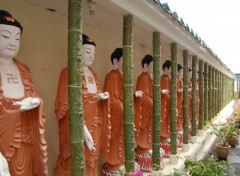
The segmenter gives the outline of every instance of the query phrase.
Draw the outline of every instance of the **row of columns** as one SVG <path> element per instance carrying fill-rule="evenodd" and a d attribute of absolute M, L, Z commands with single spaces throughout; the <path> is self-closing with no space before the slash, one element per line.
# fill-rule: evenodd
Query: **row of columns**
<path fill-rule="evenodd" d="M 70 123 L 71 147 L 72 175 L 85 175 L 84 143 L 83 136 L 82 95 L 81 79 L 81 59 L 82 13 L 82 0 L 69 0 L 68 9 L 69 30 L 68 39 L 69 43 L 68 52 L 69 82 L 69 113 Z M 199 129 L 203 129 L 204 121 L 209 120 L 215 116 L 233 97 L 233 80 L 222 73 L 206 62 L 199 60 L 199 86 L 200 96 L 199 115 L 200 113 Z M 134 171 L 134 129 L 133 106 L 133 24 L 133 16 L 129 14 L 123 17 L 123 70 L 124 92 L 124 107 L 125 163 L 126 172 Z M 153 169 L 157 171 L 160 169 L 160 107 L 160 59 L 160 32 L 153 32 L 153 107 L 153 157 L 152 161 Z M 171 142 L 171 155 L 177 155 L 177 135 L 176 128 L 177 114 L 176 110 L 177 92 L 176 86 L 177 80 L 177 43 L 171 43 L 171 89 L 170 93 L 171 97 L 170 126 Z M 187 144 L 189 139 L 188 118 L 188 67 L 189 56 L 187 50 L 183 51 L 184 73 L 183 113 L 184 115 L 184 143 Z M 197 106 L 196 101 L 197 81 L 196 77 L 197 71 L 197 56 L 192 56 L 192 76 L 193 80 L 192 95 L 192 132 L 192 136 L 197 136 L 196 121 Z"/>

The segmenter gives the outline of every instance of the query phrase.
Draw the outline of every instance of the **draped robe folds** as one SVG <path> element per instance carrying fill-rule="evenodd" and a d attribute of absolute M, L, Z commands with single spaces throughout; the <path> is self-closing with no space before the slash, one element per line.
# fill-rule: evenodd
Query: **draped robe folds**
<path fill-rule="evenodd" d="M 200 108 L 199 110 L 200 106 L 200 97 L 199 84 L 199 80 L 197 80 L 196 91 L 196 115 L 197 127 L 198 129 L 199 123 L 199 117 L 200 113 L 199 115 Z"/>
<path fill-rule="evenodd" d="M 192 126 L 192 80 L 190 79 L 188 82 L 188 88 L 191 89 L 190 93 L 189 91 L 188 94 L 188 122 L 189 126 Z"/>
<path fill-rule="evenodd" d="M 110 96 L 110 104 L 111 126 L 111 133 L 110 146 L 109 153 L 105 154 L 104 156 L 105 162 L 104 166 L 109 170 L 118 170 L 120 166 L 124 165 L 124 159 L 125 161 L 124 152 L 124 126 L 123 105 L 123 77 L 121 73 L 117 70 L 112 70 L 106 75 L 104 85 L 104 91 L 105 91 L 109 92 Z"/>
<path fill-rule="evenodd" d="M 152 143 L 153 113 L 153 81 L 151 76 L 146 72 L 145 72 L 138 76 L 136 87 L 136 91 L 141 91 L 143 92 L 142 97 L 134 97 L 135 121 L 134 119 L 135 125 L 135 130 L 136 128 L 135 134 L 135 138 L 137 145 L 137 151 L 141 153 L 146 153 L 150 150 L 152 149 Z"/>
<path fill-rule="evenodd" d="M 29 68 L 25 65 L 18 61 L 19 60 L 13 59 L 20 73 L 22 82 L 24 87 L 24 96 L 20 98 L 12 98 L 4 97 L 2 88 L 2 79 L 0 74 L 0 150 L 8 162 L 10 173 L 13 176 L 44 176 L 48 175 L 47 166 L 47 160 L 48 156 L 47 151 L 47 147 L 45 129 L 45 116 L 43 106 L 43 102 L 40 97 L 38 97 L 33 87 L 31 74 Z M 20 101 L 28 97 L 37 97 L 40 101 L 40 105 L 36 108 L 29 110 L 19 110 L 19 107 L 13 106 L 14 101 Z"/>
<path fill-rule="evenodd" d="M 161 83 L 161 90 L 166 89 L 170 92 L 167 94 L 163 94 L 161 91 L 161 133 L 160 131 L 161 141 L 163 142 L 170 137 L 170 93 L 171 81 L 170 77 L 166 75 L 162 75 L 161 78 L 160 85 Z"/>
<path fill-rule="evenodd" d="M 177 112 L 178 110 L 177 119 L 177 131 L 180 132 L 183 130 L 183 92 L 179 92 L 178 90 L 181 89 L 183 89 L 183 84 L 182 80 L 178 79 L 177 78 Z"/>
<path fill-rule="evenodd" d="M 94 93 L 88 93 L 86 85 L 86 79 L 84 75 L 83 76 L 82 88 L 83 96 L 83 116 L 85 124 L 91 135 L 93 139 L 95 145 L 96 151 L 92 153 L 85 144 L 85 155 L 86 169 L 85 176 L 98 176 L 98 158 L 101 149 L 103 153 L 108 151 L 109 147 L 110 129 L 110 116 L 108 110 L 108 100 L 101 101 L 96 98 L 96 94 L 101 93 L 100 86 L 97 76 L 93 70 L 89 68 L 93 75 L 96 83 L 97 89 L 97 93 L 93 94 Z M 55 169 L 54 174 L 56 176 L 71 176 L 71 166 L 70 137 L 69 122 L 68 99 L 68 69 L 66 68 L 62 70 L 59 81 L 57 94 L 55 102 L 55 109 L 56 117 L 59 122 L 59 152 Z"/>

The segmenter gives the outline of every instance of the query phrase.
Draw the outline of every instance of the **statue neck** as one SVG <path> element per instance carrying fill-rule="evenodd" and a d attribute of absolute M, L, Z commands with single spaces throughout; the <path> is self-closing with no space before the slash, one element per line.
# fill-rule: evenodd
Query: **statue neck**
<path fill-rule="evenodd" d="M 9 64 L 13 62 L 13 57 L 12 59 L 0 57 L 0 63 L 7 64 Z"/>

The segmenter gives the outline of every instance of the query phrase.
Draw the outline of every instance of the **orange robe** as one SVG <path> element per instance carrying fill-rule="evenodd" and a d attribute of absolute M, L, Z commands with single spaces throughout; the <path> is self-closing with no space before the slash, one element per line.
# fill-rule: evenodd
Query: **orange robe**
<path fill-rule="evenodd" d="M 196 91 L 196 115 L 197 129 L 199 125 L 199 117 L 200 113 L 199 115 L 200 109 L 199 110 L 200 104 L 200 97 L 199 84 L 199 80 L 197 80 Z"/>
<path fill-rule="evenodd" d="M 182 80 L 178 79 L 177 80 L 177 108 L 178 112 L 177 119 L 177 131 L 182 131 L 183 129 L 183 92 L 178 92 L 178 90 L 183 88 L 183 84 Z"/>
<path fill-rule="evenodd" d="M 163 94 L 161 91 L 161 133 L 160 135 L 162 139 L 161 140 L 162 142 L 170 137 L 170 95 L 171 79 L 166 75 L 162 75 L 161 78 L 161 90 L 166 89 L 169 91 L 169 94 Z"/>
<path fill-rule="evenodd" d="M 188 93 L 188 122 L 189 126 L 192 126 L 192 90 L 189 92 Z M 188 83 L 188 88 L 192 89 L 192 84 L 192 80 L 189 80 Z"/>
<path fill-rule="evenodd" d="M 124 159 L 125 161 L 124 152 L 124 126 L 123 105 L 123 75 L 117 70 L 112 70 L 106 75 L 104 85 L 104 91 L 105 91 L 109 92 L 110 96 L 110 100 L 111 128 L 111 133 L 110 146 L 109 153 L 105 155 L 104 156 L 105 162 L 104 166 L 109 170 L 118 170 L 120 166 L 124 165 Z"/>
<path fill-rule="evenodd" d="M 97 94 L 87 93 L 86 80 L 84 74 L 83 77 L 82 87 L 83 95 L 83 115 L 85 123 L 92 137 L 95 144 L 96 151 L 93 153 L 91 153 L 85 144 L 85 155 L 86 169 L 85 176 L 98 176 L 98 158 L 100 151 L 100 147 L 102 147 L 106 150 L 108 149 L 106 140 L 109 136 L 109 132 L 105 132 L 105 137 L 103 137 L 103 133 L 109 128 L 104 126 L 110 125 L 109 117 L 107 113 L 107 100 L 104 102 L 96 99 L 96 95 L 101 92 L 99 82 L 97 77 L 95 73 L 90 69 L 93 74 L 94 78 L 96 82 L 97 89 Z M 71 167 L 70 138 L 69 123 L 68 100 L 68 69 L 66 68 L 62 70 L 60 77 L 57 94 L 55 102 L 55 109 L 56 117 L 59 122 L 59 154 L 57 160 L 54 176 L 71 176 Z M 106 106 L 106 112 L 104 109 Z"/>
<path fill-rule="evenodd" d="M 21 76 L 22 81 L 24 88 L 24 97 L 20 98 L 9 98 L 3 96 L 2 83 L 2 79 L 0 74 L 0 150 L 8 162 L 10 173 L 13 176 L 43 176 L 48 175 L 47 166 L 47 160 L 48 156 L 47 151 L 47 147 L 45 129 L 45 116 L 43 108 L 43 102 L 37 95 L 33 87 L 31 75 L 30 70 L 27 66 L 14 59 L 15 64 L 16 64 Z M 16 101 L 20 101 L 28 97 L 36 97 L 40 99 L 40 104 L 38 107 L 31 110 L 21 111 L 18 107 L 11 105 Z"/>
<path fill-rule="evenodd" d="M 146 153 L 150 150 L 152 149 L 152 140 L 153 110 L 153 82 L 152 78 L 147 72 L 140 74 L 137 80 L 136 89 L 136 91 L 142 91 L 143 93 L 142 97 L 135 97 L 134 99 L 135 119 L 135 130 L 136 128 L 135 134 L 135 138 L 137 145 L 137 151 L 142 153 Z"/>

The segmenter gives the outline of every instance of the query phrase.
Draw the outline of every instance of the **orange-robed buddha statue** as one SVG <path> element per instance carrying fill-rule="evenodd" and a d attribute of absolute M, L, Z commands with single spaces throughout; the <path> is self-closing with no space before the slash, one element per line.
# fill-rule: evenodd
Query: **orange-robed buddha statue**
<path fill-rule="evenodd" d="M 178 70 L 177 79 L 177 112 L 178 110 L 177 117 L 177 132 L 182 132 L 183 130 L 183 79 L 182 81 L 183 77 L 183 68 L 179 63 L 177 69 Z"/>
<path fill-rule="evenodd" d="M 161 132 L 160 134 L 161 138 L 161 142 L 163 142 L 170 138 L 170 96 L 171 78 L 171 62 L 172 61 L 168 60 L 166 61 L 165 61 L 162 67 L 164 73 L 161 77 L 160 83 L 161 87 Z"/>
<path fill-rule="evenodd" d="M 13 176 L 43 176 L 48 175 L 47 164 L 47 160 L 48 156 L 47 151 L 47 145 L 45 137 L 45 116 L 43 108 L 43 102 L 40 97 L 38 97 L 33 87 L 32 79 L 30 69 L 19 61 L 14 58 L 18 53 L 23 29 L 21 25 L 17 20 L 13 18 L 11 14 L 4 10 L 0 10 L 0 151 L 7 160 L 10 173 Z"/>
<path fill-rule="evenodd" d="M 189 72 L 188 77 L 189 75 L 188 86 L 188 116 L 189 132 L 191 136 L 191 130 L 192 132 L 191 128 L 192 124 L 192 69 L 189 68 Z"/>
<path fill-rule="evenodd" d="M 101 90 L 98 78 L 96 74 L 90 67 L 94 60 L 95 50 L 96 44 L 87 35 L 83 34 L 82 38 L 82 51 L 83 56 L 82 63 L 83 77 L 82 82 L 83 104 L 84 131 L 85 151 L 85 165 L 86 169 L 85 174 L 87 176 L 98 176 L 98 159 L 101 148 L 103 153 L 108 151 L 108 147 L 110 135 L 110 117 L 108 111 L 108 101 L 109 95 L 107 92 L 101 93 Z M 59 154 L 57 160 L 57 164 L 55 170 L 55 176 L 71 176 L 71 162 L 69 122 L 68 99 L 68 68 L 65 68 L 61 73 L 59 81 L 58 89 L 56 98 L 55 103 L 55 109 L 56 117 L 59 122 Z"/>
<path fill-rule="evenodd" d="M 197 130 L 199 126 L 199 121 L 200 111 L 199 107 L 200 109 L 200 92 L 199 87 L 200 89 L 199 85 L 200 87 L 199 82 L 200 84 L 199 77 L 199 70 L 196 75 L 197 76 L 196 80 L 197 78 L 196 93 L 196 122 Z"/>
<path fill-rule="evenodd" d="M 110 103 L 111 125 L 111 133 L 110 146 L 109 153 L 105 155 L 104 156 L 105 162 L 103 166 L 103 171 L 104 175 L 106 175 L 108 171 L 117 171 L 121 168 L 120 167 L 124 165 L 125 158 L 124 155 L 124 126 L 123 103 L 123 71 L 122 73 L 123 65 L 122 67 L 123 61 L 123 52 L 122 48 L 116 48 L 112 54 L 111 55 L 111 61 L 112 63 L 114 68 L 106 75 L 104 83 L 104 91 L 105 91 L 109 92 L 110 96 Z"/>
<path fill-rule="evenodd" d="M 135 113 L 134 118 L 135 116 L 134 122 L 136 131 L 135 132 L 135 138 L 137 145 L 136 151 L 142 153 L 148 153 L 152 148 L 152 131 L 153 125 L 152 127 L 153 121 L 153 79 L 152 75 L 153 71 L 153 59 L 151 55 L 146 55 L 142 60 L 142 68 L 144 69 L 142 73 L 138 76 L 137 81 L 135 94 L 134 101 L 134 107 Z"/>
<path fill-rule="evenodd" d="M 179 64 L 178 63 L 177 70 L 178 70 L 177 77 L 177 113 L 178 111 L 177 116 L 177 134 L 178 144 L 180 147 L 183 141 L 183 79 L 182 81 L 183 77 L 183 67 Z"/>
<path fill-rule="evenodd" d="M 153 71 L 153 59 L 151 55 L 146 55 L 142 60 L 141 64 L 143 69 L 143 72 L 138 76 L 136 85 L 136 89 L 134 99 L 134 109 L 135 115 L 134 113 L 135 134 L 135 138 L 137 145 L 136 149 L 135 150 L 135 158 L 136 162 L 140 165 L 141 170 L 148 171 L 150 172 L 152 169 L 152 140 L 153 118 L 153 75 L 152 77 Z"/>

